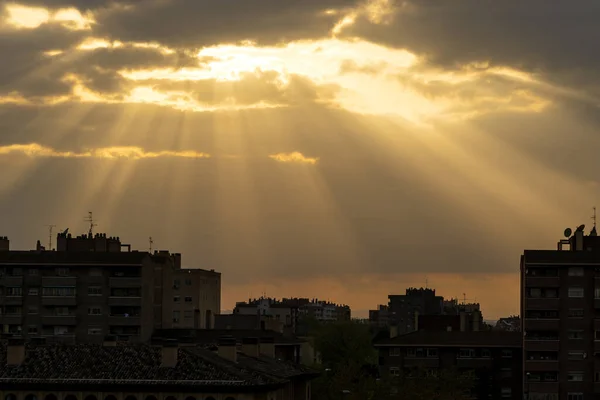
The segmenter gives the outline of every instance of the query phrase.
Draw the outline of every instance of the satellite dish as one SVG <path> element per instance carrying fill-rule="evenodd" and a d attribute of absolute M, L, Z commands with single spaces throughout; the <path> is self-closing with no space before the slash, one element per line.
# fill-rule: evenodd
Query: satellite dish
<path fill-rule="evenodd" d="M 564 235 L 567 239 L 568 238 L 572 235 L 572 231 L 571 228 L 566 228 L 564 231 Z"/>

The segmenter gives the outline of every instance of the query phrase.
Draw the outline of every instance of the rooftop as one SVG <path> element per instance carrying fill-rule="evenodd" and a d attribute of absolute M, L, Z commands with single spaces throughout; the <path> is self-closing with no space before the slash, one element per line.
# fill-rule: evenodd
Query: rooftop
<path fill-rule="evenodd" d="M 150 255 L 146 252 L 79 252 L 57 251 L 7 251 L 5 252 L 0 252 L 0 264 L 86 264 L 90 265 L 109 264 L 132 265 L 142 265 L 145 258 Z"/>
<path fill-rule="evenodd" d="M 283 383 L 289 377 L 310 373 L 303 367 L 262 356 L 259 362 L 251 362 L 249 358 L 241 354 L 237 363 L 223 358 L 216 353 L 199 346 L 172 348 L 179 353 L 176 367 L 166 367 L 161 364 L 162 348 L 158 346 L 140 345 L 126 345 L 108 346 L 89 344 L 67 345 L 27 345 L 24 362 L 20 365 L 7 366 L 7 346 L 6 341 L 0 347 L 0 385 L 22 385 L 29 386 L 42 383 L 46 385 L 88 387 L 92 385 L 132 386 L 147 385 L 167 387 L 204 387 L 214 391 L 224 391 L 235 385 L 236 391 L 270 389 Z"/>
<path fill-rule="evenodd" d="M 600 251 L 572 251 L 550 250 L 525 250 L 523 257 L 525 263 L 552 264 L 559 264 L 563 263 L 568 264 L 600 264 Z"/>

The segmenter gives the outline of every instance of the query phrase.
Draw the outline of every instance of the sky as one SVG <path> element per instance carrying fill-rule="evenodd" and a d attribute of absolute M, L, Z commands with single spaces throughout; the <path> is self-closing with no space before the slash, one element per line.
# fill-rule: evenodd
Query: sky
<path fill-rule="evenodd" d="M 600 4 L 595 0 L 485 0 L 143 0 L 22 0 L 0 2 L 0 234 L 10 237 L 13 249 L 31 249 L 37 240 L 48 241 L 48 224 L 77 233 L 87 232 L 86 215 L 92 210 L 99 231 L 114 235 L 138 249 L 164 249 L 182 253 L 184 266 L 219 270 L 223 275 L 223 308 L 259 295 L 315 297 L 350 305 L 359 317 L 409 286 L 433 286 L 440 295 L 480 302 L 486 319 L 518 314 L 520 253 L 525 249 L 554 249 L 565 228 L 591 223 L 592 207 L 600 202 L 600 92 L 599 75 Z"/>

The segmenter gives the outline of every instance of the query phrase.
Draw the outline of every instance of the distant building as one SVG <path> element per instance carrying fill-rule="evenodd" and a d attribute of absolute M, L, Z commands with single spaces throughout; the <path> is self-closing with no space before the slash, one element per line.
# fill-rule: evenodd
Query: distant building
<path fill-rule="evenodd" d="M 510 316 L 508 317 L 501 318 L 495 323 L 494 329 L 499 330 L 516 332 L 521 331 L 521 318 L 518 316 Z"/>
<path fill-rule="evenodd" d="M 568 238 L 560 241 L 556 250 L 525 250 L 521 258 L 521 310 L 524 351 L 524 371 L 526 378 L 523 390 L 531 400 L 556 400 L 560 399 L 577 400 L 597 398 L 600 393 L 600 242 L 595 226 L 587 236 L 582 225 L 573 234 L 570 229 L 564 232 Z"/>
<path fill-rule="evenodd" d="M 298 298 L 284 298 L 280 300 L 264 297 L 256 299 L 251 299 L 247 302 L 238 302 L 233 310 L 233 314 L 249 315 L 256 315 L 273 318 L 274 320 L 282 323 L 284 327 L 290 327 L 294 333 L 298 326 L 300 318 L 305 316 L 314 318 L 319 321 L 323 322 L 346 321 L 350 321 L 351 317 L 351 311 L 349 306 L 332 303 L 316 299 Z"/>
<path fill-rule="evenodd" d="M 109 338 L 102 344 L 50 345 L 32 342 L 26 345 L 14 339 L 0 345 L 0 398 L 7 400 L 59 399 L 70 400 L 241 400 L 247 399 L 310 400 L 310 381 L 319 375 L 314 371 L 301 365 L 277 360 L 272 353 L 272 345 L 262 344 L 255 338 L 246 338 L 239 348 L 231 338 L 221 338 L 220 343 L 211 350 L 197 345 L 180 346 L 170 341 L 157 346 L 143 345 L 117 345 L 114 339 Z"/>
<path fill-rule="evenodd" d="M 412 368 L 419 367 L 433 370 L 457 368 L 461 372 L 471 371 L 475 374 L 476 380 L 472 398 L 497 400 L 506 399 L 522 400 L 522 382 L 521 337 L 519 333 L 491 331 L 462 332 L 458 331 L 417 331 L 403 335 L 397 335 L 393 329 L 388 336 L 381 335 L 374 340 L 374 346 L 378 350 L 380 371 L 383 376 L 397 376 L 410 375 Z"/>
<path fill-rule="evenodd" d="M 30 251 L 11 251 L 7 237 L 0 239 L 0 331 L 28 338 L 41 336 L 65 342 L 101 343 L 105 335 L 118 335 L 121 340 L 148 341 L 156 328 L 211 328 L 214 324 L 214 315 L 220 312 L 221 277 L 218 272 L 199 269 L 186 269 L 181 267 L 181 255 L 162 250 L 153 253 L 132 251 L 130 245 L 123 244 L 118 237 L 111 237 L 101 234 L 72 237 L 65 232 L 57 236 L 57 251 L 48 251 L 38 244 L 37 249 Z"/>

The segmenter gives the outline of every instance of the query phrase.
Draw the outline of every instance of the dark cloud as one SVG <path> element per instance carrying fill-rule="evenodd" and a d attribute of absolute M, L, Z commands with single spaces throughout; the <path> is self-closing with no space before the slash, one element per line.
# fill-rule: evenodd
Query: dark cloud
<path fill-rule="evenodd" d="M 105 8 L 117 5 L 126 5 L 140 3 L 142 0 L 20 0 L 16 3 L 23 5 L 33 7 L 42 7 L 50 9 L 54 9 L 69 8 L 73 7 L 83 11 L 90 10 L 95 10 L 101 8 Z"/>
<path fill-rule="evenodd" d="M 391 24 L 373 25 L 365 18 L 359 19 L 356 25 L 349 27 L 344 33 L 350 36 L 357 35 L 387 45 L 406 49 L 428 57 L 428 61 L 448 68 L 475 61 L 490 61 L 492 65 L 506 65 L 548 75 L 551 79 L 583 85 L 593 77 L 600 66 L 600 56 L 597 50 L 597 44 L 600 39 L 600 3 L 593 0 L 582 0 L 578 1 L 560 0 L 550 2 L 543 0 L 522 1 L 518 0 L 484 1 L 476 0 L 421 0 L 398 2 L 398 10 Z"/>
<path fill-rule="evenodd" d="M 340 17 L 335 15 L 323 15 L 324 11 L 331 9 L 345 9 L 357 5 L 359 0 L 314 0 L 292 1 L 270 0 L 218 0 L 162 0 L 160 1 L 145 1 L 133 8 L 102 11 L 96 15 L 98 22 L 95 32 L 101 35 L 128 41 L 156 41 L 174 47 L 201 47 L 224 43 L 235 43 L 245 40 L 252 40 L 264 44 L 277 44 L 292 40 L 326 37 Z"/>

